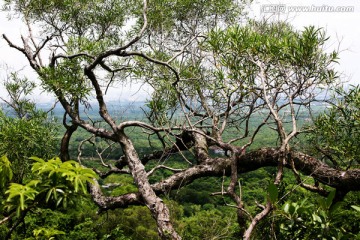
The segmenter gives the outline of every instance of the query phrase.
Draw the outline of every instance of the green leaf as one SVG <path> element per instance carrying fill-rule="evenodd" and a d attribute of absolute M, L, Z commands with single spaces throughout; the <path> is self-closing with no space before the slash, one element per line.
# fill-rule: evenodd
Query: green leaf
<path fill-rule="evenodd" d="M 54 189 L 50 189 L 47 193 L 46 196 L 46 200 L 45 198 L 46 203 L 50 201 L 49 200 L 52 194 L 53 190 Z"/>
<path fill-rule="evenodd" d="M 352 205 L 351 207 L 357 211 L 359 211 L 360 213 L 360 207 L 358 206 Z"/>
<path fill-rule="evenodd" d="M 329 209 L 332 204 L 334 198 L 336 193 L 336 190 L 334 190 L 330 192 L 326 199 L 325 203 L 326 205 L 325 204 L 326 209 Z"/>
<path fill-rule="evenodd" d="M 63 163 L 60 170 L 61 170 L 62 174 L 61 176 L 66 178 L 74 187 L 74 191 L 77 192 L 79 191 L 79 187 L 80 187 L 83 193 L 87 193 L 87 191 L 85 185 L 86 182 L 93 182 L 93 179 L 97 176 L 93 170 L 86 168 L 82 166 L 78 163 L 74 161 L 68 161 Z"/>
<path fill-rule="evenodd" d="M 19 210 L 23 210 L 27 207 L 28 203 L 35 199 L 35 198 L 38 193 L 38 191 L 33 188 L 32 187 L 32 186 L 36 186 L 39 182 L 40 181 L 34 180 L 25 185 L 20 184 L 16 183 L 11 183 L 11 184 L 9 188 L 5 193 L 9 195 L 6 201 L 12 203 L 17 206 Z"/>
<path fill-rule="evenodd" d="M 320 223 L 322 223 L 322 219 L 320 218 L 321 217 L 315 214 L 312 214 L 313 220 L 316 221 Z"/>
<path fill-rule="evenodd" d="M 285 213 L 289 213 L 289 211 L 290 205 L 287 201 L 284 205 L 283 209 Z"/>
<path fill-rule="evenodd" d="M 40 174 L 40 175 L 44 173 L 48 175 L 48 177 L 49 177 L 56 173 L 60 171 L 60 167 L 62 163 L 60 159 L 58 158 L 54 158 L 47 161 L 44 160 L 39 158 L 33 157 L 31 159 L 36 161 L 37 162 L 33 164 L 32 171 L 34 173 Z"/>

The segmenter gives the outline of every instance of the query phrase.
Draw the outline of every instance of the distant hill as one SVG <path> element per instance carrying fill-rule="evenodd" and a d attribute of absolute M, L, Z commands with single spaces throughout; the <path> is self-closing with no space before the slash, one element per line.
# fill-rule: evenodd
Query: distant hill
<path fill-rule="evenodd" d="M 144 112 L 143 110 L 147 111 L 147 108 L 144 101 L 139 102 L 121 101 L 123 102 L 115 101 L 109 101 L 107 104 L 108 110 L 112 116 L 122 119 L 139 119 L 144 117 Z M 99 108 L 97 102 L 89 103 L 80 106 L 80 113 L 84 118 L 88 115 L 90 117 L 94 120 L 99 119 Z M 52 111 L 53 117 L 60 119 L 63 117 L 65 111 L 64 110 L 60 103 L 57 103 L 55 107 Z M 54 103 L 42 103 L 36 104 L 36 108 L 44 111 L 48 111 L 52 108 Z M 4 104 L 0 108 L 9 116 L 15 116 L 12 110 Z"/>

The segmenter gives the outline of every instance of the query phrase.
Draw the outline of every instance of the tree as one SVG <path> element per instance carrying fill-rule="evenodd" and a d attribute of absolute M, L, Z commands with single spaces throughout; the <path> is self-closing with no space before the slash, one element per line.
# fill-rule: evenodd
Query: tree
<path fill-rule="evenodd" d="M 302 129 L 304 112 L 315 114 L 315 104 L 325 99 L 321 92 L 338 82 L 338 77 L 333 68 L 338 56 L 336 51 L 329 53 L 324 51 L 328 39 L 322 29 L 308 27 L 301 31 L 294 30 L 289 24 L 281 22 L 262 22 L 248 21 L 241 26 L 243 8 L 241 2 L 228 0 L 216 1 L 124 1 L 112 0 L 103 2 L 98 0 L 70 2 L 64 1 L 20 0 L 12 1 L 8 0 L 5 7 L 21 15 L 29 28 L 29 37 L 22 36 L 22 45 L 17 45 L 7 36 L 3 35 L 4 40 L 13 48 L 23 53 L 38 76 L 44 89 L 54 94 L 65 110 L 63 123 L 67 130 L 62 140 L 61 160 L 68 160 L 69 141 L 73 132 L 81 128 L 96 136 L 120 145 L 123 155 L 115 164 L 103 164 L 110 168 L 105 174 L 97 171 L 103 178 L 112 173 L 121 174 L 131 174 L 139 191 L 118 196 L 105 196 L 97 182 L 89 185 L 93 199 L 102 210 L 125 208 L 131 205 L 146 205 L 156 222 L 161 239 L 181 239 L 170 220 L 169 209 L 160 196 L 205 176 L 230 176 L 229 184 L 213 194 L 230 197 L 236 209 L 240 231 L 244 238 L 249 240 L 257 224 L 275 209 L 283 179 L 284 169 L 288 167 L 293 173 L 298 185 L 308 190 L 325 196 L 329 194 L 327 186 L 337 190 L 339 201 L 348 191 L 358 191 L 360 185 L 359 170 L 355 168 L 342 169 L 333 167 L 313 156 L 308 155 L 296 146 L 296 138 L 310 131 Z M 137 82 L 151 86 L 153 91 L 145 109 L 147 118 L 143 121 L 119 121 L 111 115 L 105 98 L 108 88 L 122 82 Z M 247 209 L 237 188 L 239 175 L 262 167 L 276 167 L 276 173 L 273 179 L 269 179 L 268 196 L 264 204 L 259 204 L 260 210 L 253 215 Z M 129 129 L 143 129 L 144 138 L 148 137 L 150 147 L 157 143 L 152 154 L 140 156 L 129 134 Z M 258 141 L 257 136 L 265 129 L 272 129 L 275 136 L 275 146 L 249 150 Z M 90 99 L 95 99 L 103 124 L 99 124 L 80 110 L 81 106 L 88 110 Z M 151 184 L 148 178 L 152 173 L 164 168 L 173 172 L 169 177 Z M 167 166 L 167 160 L 178 154 L 182 155 L 186 167 L 180 169 Z M 209 155 L 209 149 L 214 147 L 225 152 L 225 157 Z M 41 34 L 35 38 L 32 29 L 34 25 L 40 26 Z M 160 163 L 150 170 L 145 168 L 153 159 Z M 316 182 L 312 185 L 305 183 L 303 176 L 309 176 Z M 49 62 L 43 59 L 48 54 Z"/>
<path fill-rule="evenodd" d="M 355 143 L 358 142 L 360 121 L 359 113 L 360 103 L 360 91 L 359 86 L 352 86 L 347 92 L 342 88 L 335 89 L 333 99 L 328 99 L 330 110 L 324 114 L 322 114 L 316 118 L 314 132 L 311 136 L 310 142 L 315 149 L 322 155 L 336 168 L 343 169 L 348 169 L 356 167 L 359 163 L 357 157 L 359 154 L 359 150 Z"/>
<path fill-rule="evenodd" d="M 14 175 L 13 182 L 21 183 L 23 179 L 31 173 L 30 169 L 31 161 L 27 160 L 32 156 L 40 156 L 46 158 L 56 155 L 57 143 L 56 135 L 57 127 L 50 121 L 49 112 L 45 112 L 36 108 L 35 103 L 31 100 L 28 97 L 35 88 L 35 84 L 27 79 L 19 76 L 19 73 L 15 72 L 10 74 L 4 82 L 4 86 L 9 98 L 0 97 L 5 103 L 3 109 L 0 109 L 0 156 L 7 155 L 8 159 L 12 162 L 12 170 Z"/>

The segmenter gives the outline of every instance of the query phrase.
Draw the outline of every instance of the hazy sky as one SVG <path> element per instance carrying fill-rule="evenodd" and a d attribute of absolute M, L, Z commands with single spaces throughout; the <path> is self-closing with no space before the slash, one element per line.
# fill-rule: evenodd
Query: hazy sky
<path fill-rule="evenodd" d="M 277 17 L 283 20 L 287 20 L 292 24 L 299 29 L 311 25 L 324 28 L 330 37 L 329 42 L 329 51 L 339 48 L 341 52 L 338 70 L 343 73 L 344 80 L 349 80 L 351 84 L 360 84 L 360 26 L 360 0 L 345 0 L 341 1 L 337 0 L 317 0 L 313 1 L 307 0 L 255 0 L 252 6 L 252 13 L 257 17 Z M 275 5 L 282 6 L 275 10 L 284 10 L 284 12 L 279 14 L 266 13 L 260 9 L 267 10 L 271 10 L 270 6 L 277 6 Z M 341 9 L 343 7 L 352 7 L 354 12 L 331 12 L 332 9 L 336 10 L 337 7 Z M 303 12 L 289 12 L 292 10 L 300 10 L 302 8 Z M 311 12 L 305 12 L 306 9 L 310 9 Z"/>
<path fill-rule="evenodd" d="M 250 7 L 252 16 L 259 18 L 264 18 L 274 17 L 284 20 L 286 19 L 296 27 L 300 29 L 304 26 L 313 25 L 324 28 L 330 37 L 329 46 L 329 50 L 338 48 L 340 43 L 340 64 L 337 69 L 343 73 L 343 78 L 350 81 L 351 84 L 360 84 L 360 26 L 360 0 L 345 0 L 341 1 L 335 0 L 298 1 L 282 0 L 255 0 Z M 37 77 L 29 67 L 24 55 L 13 49 L 10 49 L 6 42 L 1 37 L 0 42 L 0 82 L 5 78 L 4 70 L 5 64 L 14 70 L 24 68 L 23 73 L 27 75 L 31 80 Z M 17 19 L 8 21 L 4 12 L 0 12 L 0 34 L 5 34 L 14 41 L 19 42 L 21 32 L 26 36 L 26 29 Z M 123 86 L 113 98 L 117 99 L 124 98 L 130 100 L 142 100 L 146 94 L 137 92 L 137 87 Z M 352 7 L 354 12 L 331 12 L 332 9 L 343 6 Z M 44 94 L 37 93 L 34 99 L 39 102 L 44 102 L 49 101 L 50 97 Z M 0 85 L 0 96 L 4 96 L 4 89 Z M 306 12 L 308 8 L 312 12 Z M 0 0 L 1 5 L 4 3 Z"/>

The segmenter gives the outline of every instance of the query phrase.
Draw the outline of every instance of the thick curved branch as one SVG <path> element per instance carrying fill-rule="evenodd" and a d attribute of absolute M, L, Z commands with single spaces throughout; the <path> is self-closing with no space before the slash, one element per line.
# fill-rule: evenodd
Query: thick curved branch
<path fill-rule="evenodd" d="M 300 152 L 290 151 L 287 156 L 287 160 L 292 160 L 296 169 L 300 172 L 306 175 L 311 175 L 316 180 L 328 186 L 349 191 L 360 191 L 360 169 L 356 169 L 344 171 L 335 169 L 313 157 Z M 266 166 L 277 166 L 277 160 L 281 155 L 281 151 L 276 148 L 264 148 L 249 153 L 239 159 L 239 172 L 246 172 L 251 171 Z M 291 161 L 287 161 L 285 167 L 291 169 Z"/>
<path fill-rule="evenodd" d="M 78 126 L 73 124 L 69 126 L 63 125 L 66 127 L 66 131 L 63 136 L 61 140 L 60 153 L 60 159 L 64 162 L 70 160 L 69 148 L 70 140 L 74 132 L 77 130 Z"/>
<path fill-rule="evenodd" d="M 123 208 L 127 207 L 131 205 L 144 205 L 144 203 L 141 198 L 140 193 L 130 193 L 115 197 L 111 196 L 104 196 L 98 183 L 96 179 L 94 179 L 94 183 L 88 185 L 89 189 L 89 193 L 90 193 L 95 203 L 99 206 L 101 210 L 106 210 L 119 208 Z"/>
<path fill-rule="evenodd" d="M 316 180 L 328 186 L 345 191 L 360 191 L 360 170 L 358 169 L 343 171 L 335 169 L 326 164 L 321 162 L 315 158 L 300 152 L 290 151 L 287 157 L 293 160 L 296 169 L 306 175 L 310 175 Z M 172 190 L 186 185 L 199 178 L 209 176 L 223 176 L 224 170 L 226 175 L 230 175 L 231 160 L 222 158 L 209 158 L 201 164 L 191 167 L 183 171 L 176 173 L 160 182 L 153 184 L 152 185 L 153 190 L 158 194 L 166 193 Z M 281 155 L 281 151 L 276 148 L 263 148 L 246 154 L 237 158 L 238 164 L 238 172 L 243 173 L 256 170 L 263 167 L 267 167 L 271 166 L 276 167 L 278 164 L 278 159 Z M 124 202 L 124 198 L 130 197 L 124 194 L 124 197 L 119 197 L 120 204 L 113 196 L 112 198 L 113 202 L 109 200 L 103 205 L 98 205 L 103 208 L 117 208 L 114 206 L 127 206 Z M 134 203 L 135 200 L 132 194 L 130 204 Z M 285 167 L 291 169 L 290 164 L 286 164 Z M 136 198 L 136 202 L 141 203 L 140 198 Z"/>

